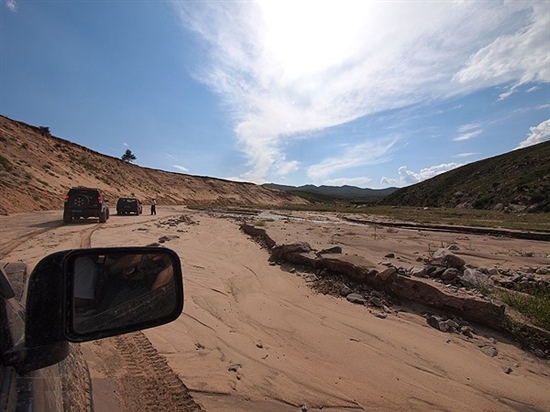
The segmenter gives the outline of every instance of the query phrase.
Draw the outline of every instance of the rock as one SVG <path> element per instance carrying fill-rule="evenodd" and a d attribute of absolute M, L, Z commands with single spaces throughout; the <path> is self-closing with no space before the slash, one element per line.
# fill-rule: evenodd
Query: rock
<path fill-rule="evenodd" d="M 427 319 L 427 323 L 432 327 L 439 330 L 440 319 L 433 315 L 430 315 Z"/>
<path fill-rule="evenodd" d="M 317 253 L 317 255 L 328 254 L 341 254 L 342 252 L 342 247 L 338 246 L 334 246 L 334 247 L 324 249 Z"/>
<path fill-rule="evenodd" d="M 440 276 L 442 280 L 453 280 L 459 276 L 459 272 L 458 269 L 454 268 L 448 268 Z"/>
<path fill-rule="evenodd" d="M 314 282 L 318 280 L 318 278 L 315 274 L 311 273 L 306 275 L 306 281 L 309 282 Z M 341 295 L 344 296 L 346 295 Z"/>
<path fill-rule="evenodd" d="M 475 269 L 466 268 L 464 272 L 460 279 L 461 283 L 467 286 L 472 286 L 476 288 L 488 287 L 492 287 L 493 283 L 491 279 L 486 275 Z"/>
<path fill-rule="evenodd" d="M 426 267 L 422 266 L 415 266 L 410 268 L 409 272 L 411 276 L 420 277 L 424 278 L 427 277 L 427 272 Z"/>
<path fill-rule="evenodd" d="M 388 258 L 394 258 L 395 256 L 395 254 L 393 253 L 388 253 L 383 257 Z"/>
<path fill-rule="evenodd" d="M 342 284 L 340 288 L 340 295 L 343 296 L 347 296 L 353 292 L 351 288 L 344 284 Z"/>
<path fill-rule="evenodd" d="M 288 244 L 282 245 L 287 253 L 307 253 L 312 251 L 313 250 L 309 244 L 310 243 L 304 242 L 297 242 L 299 243 Z"/>
<path fill-rule="evenodd" d="M 366 302 L 366 301 L 363 297 L 363 296 L 357 293 L 352 293 L 348 295 L 347 294 L 346 298 L 349 302 L 359 304 L 363 304 L 363 306 Z"/>
<path fill-rule="evenodd" d="M 369 299 L 369 303 L 373 306 L 380 308 L 381 308 L 384 306 L 380 299 L 378 297 L 374 296 L 373 296 Z"/>
<path fill-rule="evenodd" d="M 463 335 L 468 337 L 471 338 L 473 337 L 473 331 L 471 327 L 469 326 L 462 326 L 460 329 L 460 333 Z"/>
<path fill-rule="evenodd" d="M 492 346 L 484 346 L 480 348 L 482 352 L 488 356 L 493 357 L 495 357 L 498 353 L 498 352 L 496 348 Z"/>
<path fill-rule="evenodd" d="M 380 312 L 375 314 L 376 317 L 381 319 L 385 319 L 387 318 L 387 314 L 386 313 L 382 313 Z"/>
<path fill-rule="evenodd" d="M 455 320 L 449 319 L 445 321 L 446 326 L 450 329 L 451 328 L 457 329 L 459 326 L 459 324 L 454 321 Z"/>
<path fill-rule="evenodd" d="M 460 257 L 455 255 L 447 249 L 441 248 L 434 253 L 433 258 L 437 262 L 441 263 L 444 266 L 448 267 L 461 268 L 465 265 L 465 260 Z"/>
<path fill-rule="evenodd" d="M 499 275 L 499 271 L 498 268 L 494 267 L 488 270 L 488 274 L 491 276 L 497 276 Z"/>
<path fill-rule="evenodd" d="M 505 372 L 503 373 L 509 374 L 514 370 L 509 366 L 502 366 L 501 369 Z"/>
<path fill-rule="evenodd" d="M 397 269 L 394 267 L 390 267 L 377 274 L 377 276 L 384 280 L 385 280 L 391 277 L 397 273 Z"/>
<path fill-rule="evenodd" d="M 455 244 L 450 244 L 452 245 L 448 245 L 447 248 L 449 250 L 460 250 L 460 247 L 459 246 Z"/>
<path fill-rule="evenodd" d="M 544 358 L 546 357 L 544 351 L 541 351 L 543 350 L 537 348 L 537 349 L 534 350 L 534 354 L 538 357 L 540 358 Z"/>

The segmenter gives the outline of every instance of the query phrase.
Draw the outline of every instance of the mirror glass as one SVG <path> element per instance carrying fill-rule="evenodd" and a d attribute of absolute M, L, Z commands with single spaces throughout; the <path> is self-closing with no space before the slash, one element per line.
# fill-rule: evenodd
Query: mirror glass
<path fill-rule="evenodd" d="M 72 276 L 73 293 L 72 312 L 73 330 L 79 334 L 92 333 L 130 326 L 153 321 L 167 316 L 175 311 L 178 299 L 176 295 L 175 276 L 181 276 L 181 270 L 176 255 L 160 248 L 145 251 L 117 251 L 102 253 L 92 251 L 80 253 L 69 265 L 69 276 Z"/>

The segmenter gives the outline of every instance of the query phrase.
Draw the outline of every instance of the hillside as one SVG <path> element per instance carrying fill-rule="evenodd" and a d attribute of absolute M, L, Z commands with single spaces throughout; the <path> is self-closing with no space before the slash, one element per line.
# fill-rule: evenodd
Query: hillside
<path fill-rule="evenodd" d="M 545 142 L 466 165 L 417 184 L 400 189 L 382 200 L 379 204 L 386 205 L 460 208 L 488 209 L 501 210 L 512 212 L 528 211 L 533 212 L 550 212 L 550 146 L 550 142 Z"/>
<path fill-rule="evenodd" d="M 120 159 L 98 153 L 69 141 L 50 135 L 47 129 L 12 120 L 0 115 L 0 142 L 2 149 L 0 155 L 0 215 L 31 211 L 63 209 L 64 197 L 68 188 L 81 185 L 102 188 L 113 207 L 118 197 L 134 195 L 145 202 L 153 196 L 159 204 L 240 206 L 238 205 L 278 206 L 292 204 L 307 204 L 307 200 L 287 192 L 268 189 L 258 185 L 206 177 L 201 177 L 147 168 L 124 162 Z"/>
<path fill-rule="evenodd" d="M 268 184 L 264 184 L 263 186 L 273 189 L 284 190 L 294 192 L 298 194 L 305 194 L 309 193 L 319 195 L 322 197 L 326 196 L 348 201 L 369 202 L 376 202 L 397 190 L 397 188 L 376 189 L 362 188 L 347 185 L 341 186 L 327 186 L 323 185 L 319 186 L 311 185 L 297 186 L 299 187 L 282 185 L 270 183 Z"/>

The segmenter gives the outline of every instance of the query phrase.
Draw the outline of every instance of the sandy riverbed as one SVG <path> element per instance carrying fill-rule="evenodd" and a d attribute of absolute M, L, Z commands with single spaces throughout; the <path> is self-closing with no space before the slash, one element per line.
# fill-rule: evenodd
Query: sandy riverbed
<path fill-rule="evenodd" d="M 550 368 L 548 362 L 522 351 L 504 337 L 479 327 L 473 339 L 444 333 L 429 327 L 422 315 L 404 307 L 397 308 L 384 319 L 376 318 L 368 307 L 351 304 L 344 299 L 315 293 L 299 271 L 292 273 L 289 268 L 269 265 L 268 252 L 240 231 L 238 222 L 233 218 L 213 216 L 175 207 L 159 207 L 157 216 L 113 216 L 104 226 L 91 222 L 62 226 L 59 212 L 46 212 L 0 217 L 4 239 L 0 245 L 3 261 L 24 261 L 32 267 L 46 254 L 63 249 L 94 246 L 144 245 L 168 236 L 165 246 L 179 253 L 184 271 L 185 299 L 184 313 L 173 323 L 143 332 L 145 341 L 139 336 L 109 339 L 80 345 L 97 380 L 109 385 L 96 385 L 108 400 L 96 402 L 96 411 L 135 410 L 137 403 L 147 411 L 170 410 L 170 402 L 154 403 L 159 393 L 188 389 L 194 401 L 207 411 L 298 411 L 303 403 L 311 410 L 347 411 L 351 410 L 550 411 Z M 261 225 L 278 242 L 308 241 L 316 250 L 338 245 L 349 255 L 360 255 L 382 269 L 388 253 L 394 253 L 394 264 L 406 267 L 442 245 L 454 243 L 460 247 L 458 253 L 469 263 L 484 267 L 521 268 L 550 264 L 550 248 L 547 242 L 374 227 L 346 224 L 332 215 L 310 214 L 307 220 L 263 218 Z M 154 357 L 156 366 L 140 374 L 139 359 L 123 356 L 118 362 L 116 347 Z M 492 357 L 481 351 L 480 346 L 493 345 L 499 354 Z M 187 216 L 195 223 L 176 222 L 181 215 Z M 179 408 L 197 409 L 187 399 Z M 152 374 L 156 380 L 140 384 Z M 140 343 L 133 346 L 125 339 L 132 339 Z M 513 372 L 506 374 L 502 367 L 510 367 Z"/>

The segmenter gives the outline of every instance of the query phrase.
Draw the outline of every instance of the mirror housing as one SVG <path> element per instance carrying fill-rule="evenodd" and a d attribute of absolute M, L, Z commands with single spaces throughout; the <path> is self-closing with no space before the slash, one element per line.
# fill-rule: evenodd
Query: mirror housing
<path fill-rule="evenodd" d="M 29 278 L 27 293 L 25 333 L 24 342 L 20 342 L 1 356 L 4 363 L 15 367 L 19 374 L 42 368 L 63 360 L 69 354 L 69 342 L 83 342 L 123 334 L 164 324 L 177 319 L 183 310 L 183 278 L 180 259 L 174 251 L 163 247 L 113 247 L 72 250 L 58 252 L 43 258 L 36 266 Z M 90 316 L 81 317 L 75 303 L 75 262 L 80 258 L 92 259 L 104 265 L 112 264 L 116 259 L 128 260 L 132 257 L 160 256 L 163 260 L 163 265 L 170 267 L 171 278 L 160 287 L 145 293 L 127 295 L 125 299 Z"/>

